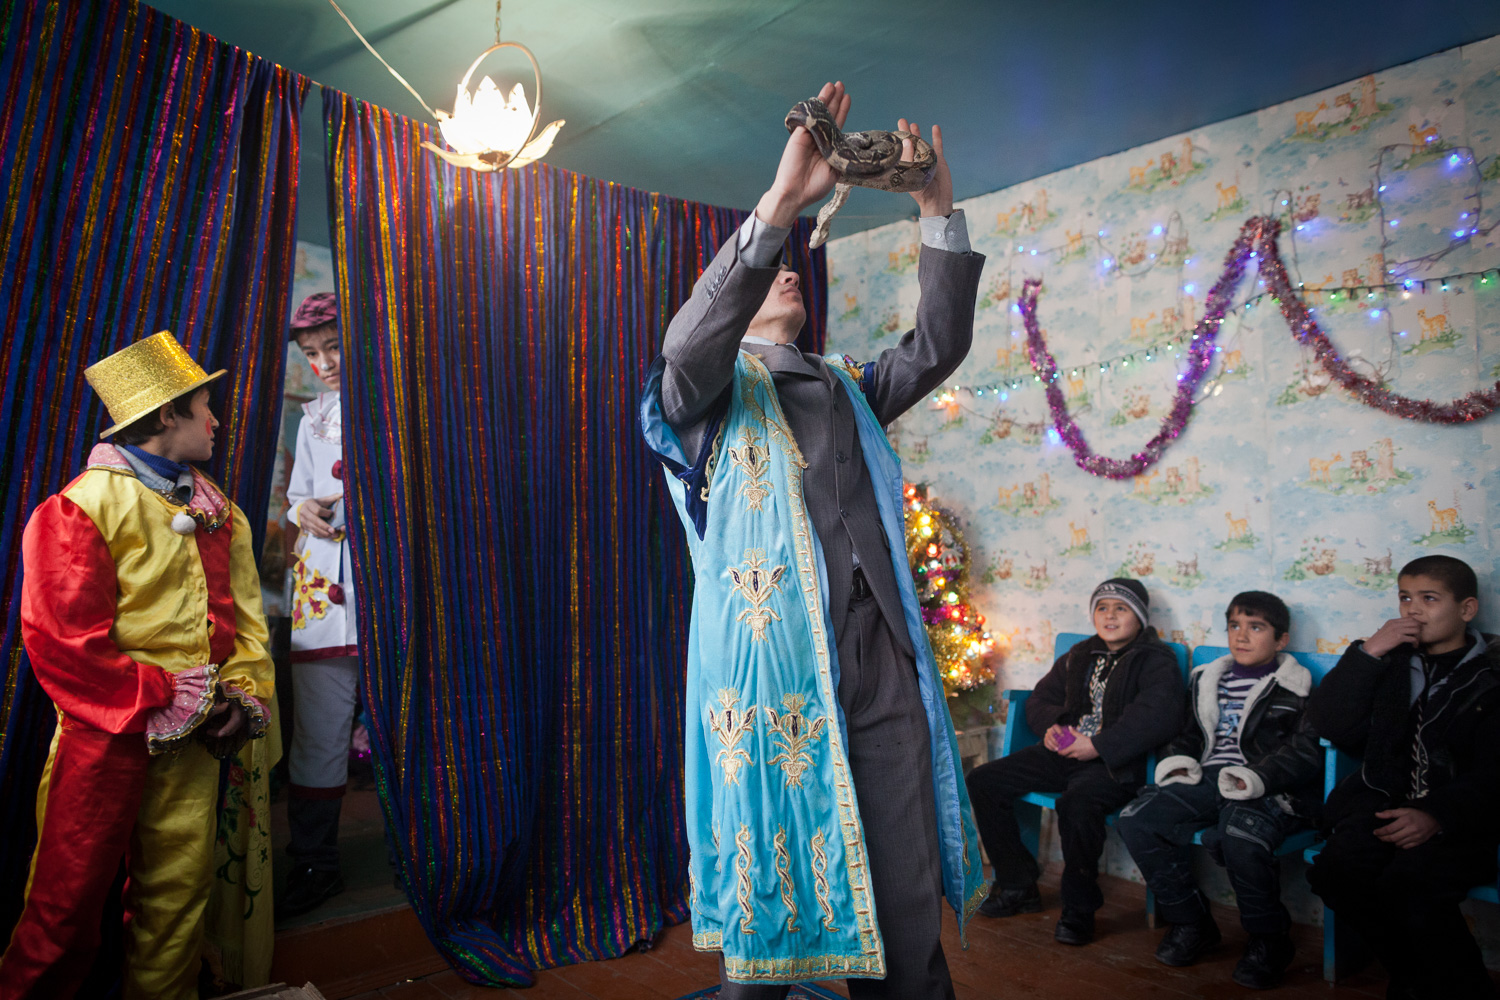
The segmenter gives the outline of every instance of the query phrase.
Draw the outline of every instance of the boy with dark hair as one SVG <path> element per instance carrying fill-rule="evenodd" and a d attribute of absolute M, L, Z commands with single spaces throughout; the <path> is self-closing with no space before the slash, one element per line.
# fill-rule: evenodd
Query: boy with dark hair
<path fill-rule="evenodd" d="M 83 372 L 115 421 L 89 455 L 86 471 L 34 511 L 23 534 L 22 635 L 32 671 L 58 710 L 58 726 L 37 795 L 38 839 L 28 879 L 25 908 L 0 963 L 0 997 L 72 997 L 88 974 L 100 944 L 101 923 L 122 859 L 127 870 L 124 996 L 185 1000 L 196 997 L 216 828 L 220 762 L 265 730 L 273 677 L 249 524 L 242 511 L 190 463 L 211 459 L 218 422 L 210 410 L 207 384 L 225 373 L 206 374 L 168 331 L 162 331 L 98 362 Z"/>
<path fill-rule="evenodd" d="M 359 668 L 351 552 L 346 533 L 342 471 L 341 344 L 336 296 L 329 291 L 308 295 L 292 317 L 289 334 L 327 390 L 304 405 L 288 487 L 288 519 L 300 529 L 293 572 L 291 649 L 294 723 L 288 762 L 290 781 L 288 811 L 290 865 L 285 890 L 277 897 L 276 914 L 279 919 L 310 911 L 344 890 L 339 861 L 338 828 L 348 775 L 348 757 L 358 698 Z"/>
<path fill-rule="evenodd" d="M 1058 792 L 1057 821 L 1065 864 L 1061 882 L 1062 910 L 1054 935 L 1061 944 L 1084 945 L 1094 938 L 1094 914 L 1104 902 L 1097 881 L 1107 816 L 1131 800 L 1144 782 L 1147 755 L 1176 733 L 1182 714 L 1183 684 L 1175 656 L 1148 624 L 1149 595 L 1141 582 L 1119 577 L 1100 584 L 1091 597 L 1090 614 L 1098 634 L 1071 647 L 1036 686 L 1025 704 L 1026 722 L 1044 741 L 971 770 L 966 780 L 979 833 L 995 869 L 994 882 L 978 913 L 995 918 L 1040 910 L 1037 861 L 1023 844 L 1014 809 L 1015 800 L 1031 792 Z"/>
<path fill-rule="evenodd" d="M 1303 713 L 1313 684 L 1310 672 L 1284 651 L 1289 639 L 1290 613 L 1282 599 L 1263 591 L 1236 594 L 1225 611 L 1230 654 L 1197 667 L 1189 679 L 1188 718 L 1156 767 L 1155 782 L 1123 810 L 1117 827 L 1170 925 L 1156 952 L 1157 960 L 1169 966 L 1189 966 L 1222 940 L 1220 932 L 1192 875 L 1189 852 L 1195 831 L 1211 827 L 1203 842 L 1227 869 L 1238 902 L 1241 924 L 1251 937 L 1233 974 L 1234 981 L 1253 990 L 1276 987 L 1296 952 L 1290 937 L 1290 915 L 1280 900 L 1276 847 L 1317 810 L 1321 754 Z"/>
<path fill-rule="evenodd" d="M 1307 712 L 1317 732 L 1364 763 L 1331 793 L 1323 809 L 1327 843 L 1307 875 L 1313 890 L 1338 917 L 1355 928 L 1385 965 L 1391 977 L 1391 997 L 1495 997 L 1478 948 L 1458 906 L 1472 886 L 1495 881 L 1500 828 L 1500 640 L 1470 627 L 1478 611 L 1477 580 L 1470 566 L 1453 557 L 1436 555 L 1409 562 L 1397 576 L 1400 616 L 1386 622 L 1368 639 L 1351 644 L 1311 701 Z"/>

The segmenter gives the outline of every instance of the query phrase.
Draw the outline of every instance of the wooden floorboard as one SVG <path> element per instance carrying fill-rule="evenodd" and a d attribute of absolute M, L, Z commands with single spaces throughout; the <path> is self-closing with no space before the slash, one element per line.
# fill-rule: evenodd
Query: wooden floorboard
<path fill-rule="evenodd" d="M 944 945 L 959 1000 L 1179 1000 L 1243 1000 L 1252 994 L 1229 979 L 1246 940 L 1233 909 L 1215 906 L 1215 915 L 1225 936 L 1224 944 L 1198 965 L 1181 970 L 1161 966 L 1152 956 L 1163 932 L 1146 927 L 1143 887 L 1121 879 L 1102 878 L 1107 903 L 1098 915 L 1098 939 L 1090 946 L 1075 948 L 1057 944 L 1052 936 L 1058 913 L 1057 874 L 1054 869 L 1042 881 L 1044 912 L 997 920 L 977 918 L 970 924 L 968 949 L 961 948 L 952 914 L 945 920 Z M 356 995 L 352 1000 L 671 1000 L 716 982 L 716 957 L 692 949 L 690 928 L 685 924 L 667 928 L 654 949 L 612 960 L 538 971 L 534 988 L 498 989 L 471 986 L 451 970 Z M 1287 998 L 1379 998 L 1385 995 L 1385 979 L 1377 966 L 1331 988 L 1321 979 L 1321 933 L 1316 927 L 1296 927 L 1297 957 L 1282 987 L 1268 995 Z M 836 993 L 848 995 L 840 983 L 826 983 Z"/>

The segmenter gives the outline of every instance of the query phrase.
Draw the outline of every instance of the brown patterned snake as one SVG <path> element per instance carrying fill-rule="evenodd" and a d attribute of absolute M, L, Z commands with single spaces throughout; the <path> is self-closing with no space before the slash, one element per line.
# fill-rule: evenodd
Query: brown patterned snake
<path fill-rule="evenodd" d="M 853 185 L 897 192 L 919 191 L 928 184 L 936 166 L 936 154 L 928 142 L 907 132 L 875 130 L 842 134 L 823 100 L 812 98 L 795 104 L 784 120 L 789 132 L 800 126 L 807 129 L 822 156 L 842 178 L 835 186 L 832 198 L 819 210 L 816 227 L 809 241 L 809 248 L 815 249 L 827 239 L 830 220 L 846 201 Z M 904 139 L 910 139 L 913 145 L 913 160 L 901 160 Z"/>

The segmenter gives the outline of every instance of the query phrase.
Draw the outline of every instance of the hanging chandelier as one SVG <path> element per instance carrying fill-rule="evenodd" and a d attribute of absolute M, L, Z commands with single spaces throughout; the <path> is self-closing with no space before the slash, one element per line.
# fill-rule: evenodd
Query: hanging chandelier
<path fill-rule="evenodd" d="M 525 166 L 547 154 L 566 120 L 559 119 L 538 130 L 542 97 L 542 78 L 536 57 L 523 43 L 501 41 L 501 0 L 496 1 L 495 42 L 478 55 L 458 84 L 452 113 L 431 109 L 410 84 L 386 62 L 357 29 L 334 0 L 328 0 L 359 39 L 438 122 L 443 139 L 452 150 L 446 150 L 427 140 L 420 144 L 450 164 L 486 173 Z M 533 71 L 536 97 L 534 106 L 528 106 L 523 85 L 517 82 L 506 98 L 488 75 L 483 77 L 472 95 L 468 87 L 476 70 L 488 55 L 505 48 L 515 48 L 525 55 Z"/>

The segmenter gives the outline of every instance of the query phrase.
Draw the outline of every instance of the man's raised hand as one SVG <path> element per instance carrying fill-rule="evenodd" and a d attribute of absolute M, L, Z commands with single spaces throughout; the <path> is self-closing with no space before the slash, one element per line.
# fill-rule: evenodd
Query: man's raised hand
<path fill-rule="evenodd" d="M 804 208 L 826 197 L 839 178 L 838 174 L 823 158 L 807 130 L 798 125 L 792 132 L 785 146 L 772 186 L 761 198 L 756 209 L 756 216 L 767 224 L 782 227 L 791 227 Z M 850 105 L 850 98 L 841 82 L 824 83 L 817 96 L 829 109 L 837 125 L 843 127 Z"/>
<path fill-rule="evenodd" d="M 953 212 L 953 199 L 951 177 L 943 150 L 943 140 L 940 126 L 933 125 L 931 143 L 937 161 L 931 179 L 923 189 L 910 193 L 918 206 L 920 217 L 946 217 Z M 898 121 L 898 130 L 921 138 L 920 126 L 903 118 Z M 909 139 L 903 139 L 902 160 L 913 161 L 915 154 L 914 143 Z"/>

